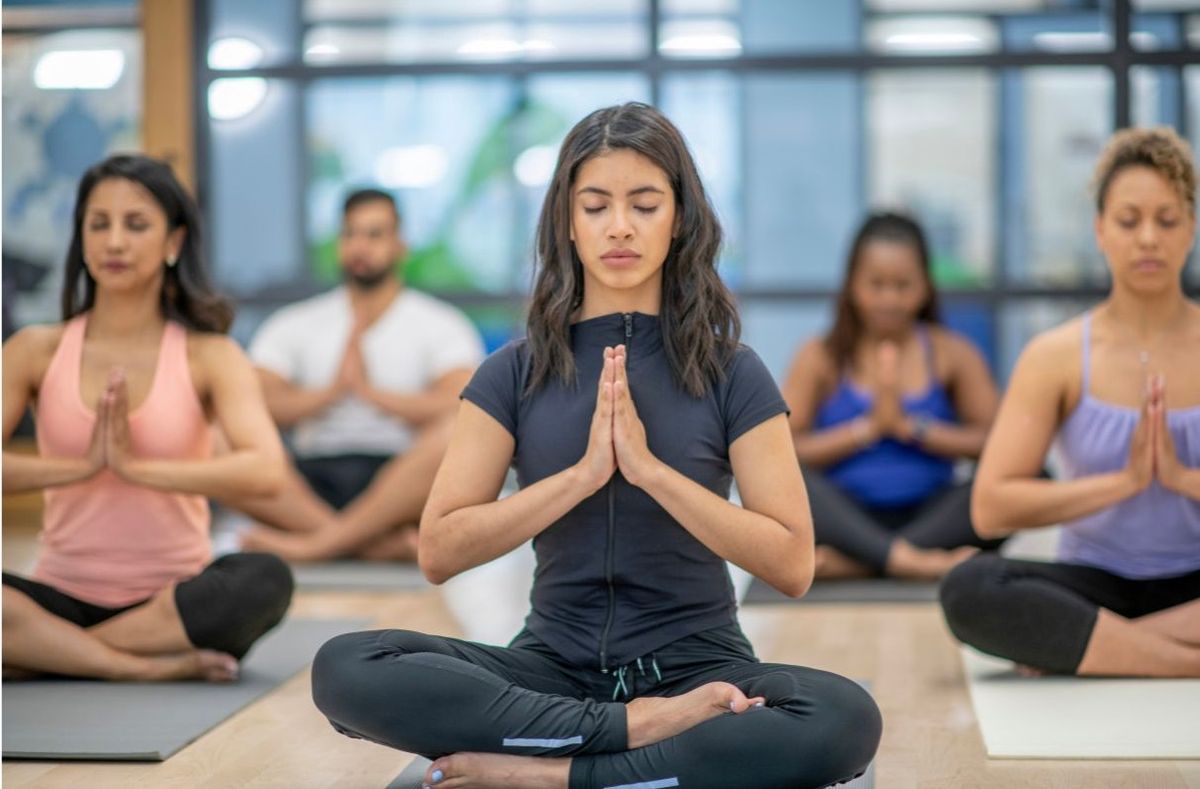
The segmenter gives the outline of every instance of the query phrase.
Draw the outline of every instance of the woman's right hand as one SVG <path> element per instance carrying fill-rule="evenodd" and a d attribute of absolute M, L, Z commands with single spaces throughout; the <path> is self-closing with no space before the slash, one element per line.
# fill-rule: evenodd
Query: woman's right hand
<path fill-rule="evenodd" d="M 1134 493 L 1140 493 L 1149 486 L 1155 475 L 1155 453 L 1156 439 L 1155 432 L 1156 426 L 1151 414 L 1152 390 L 1148 384 L 1140 412 L 1139 420 L 1132 435 L 1128 460 L 1124 472 L 1134 485 Z"/>
<path fill-rule="evenodd" d="M 598 490 L 608 482 L 616 469 L 616 459 L 613 438 L 613 409 L 615 374 L 615 350 L 607 346 L 604 350 L 604 364 L 599 378 L 596 404 L 590 429 L 588 445 L 584 457 L 576 464 L 591 490 Z"/>

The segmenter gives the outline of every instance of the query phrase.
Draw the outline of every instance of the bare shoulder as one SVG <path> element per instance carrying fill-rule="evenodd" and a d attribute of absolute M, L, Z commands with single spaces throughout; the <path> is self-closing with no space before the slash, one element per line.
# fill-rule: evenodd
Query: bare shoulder
<path fill-rule="evenodd" d="M 1188 321 L 1187 325 L 1188 341 L 1200 343 L 1200 302 L 1192 301 L 1187 301 L 1188 313 Z"/>
<path fill-rule="evenodd" d="M 11 336 L 4 344 L 5 374 L 22 373 L 39 382 L 43 376 L 62 339 L 65 328 L 65 323 L 32 325 L 22 328 Z M 20 369 L 10 369 L 16 366 Z"/>
<path fill-rule="evenodd" d="M 43 353 L 53 354 L 62 338 L 66 325 L 62 323 L 53 324 L 37 324 L 24 327 L 13 334 L 5 343 L 5 347 L 11 347 L 24 353 L 38 354 Z"/>
<path fill-rule="evenodd" d="M 1082 317 L 1077 317 L 1069 321 L 1035 335 L 1026 346 L 1021 357 L 1039 365 L 1078 366 L 1082 340 Z"/>
<path fill-rule="evenodd" d="M 205 363 L 219 363 L 232 361 L 245 358 L 245 354 L 238 343 L 232 338 L 227 335 L 213 332 L 203 332 L 188 330 L 188 353 L 190 358 Z"/>
<path fill-rule="evenodd" d="M 967 336 L 944 326 L 937 325 L 929 327 L 929 335 L 936 355 L 957 362 L 978 360 L 982 360 L 982 353 L 976 344 Z"/>
<path fill-rule="evenodd" d="M 1081 394 L 1082 378 L 1081 349 L 1082 339 L 1082 316 L 1077 318 L 1038 334 L 1023 349 L 1010 380 L 1010 390 L 1020 387 L 1023 391 L 1036 392 L 1055 397 L 1062 409 L 1071 410 Z"/>
<path fill-rule="evenodd" d="M 823 337 L 814 337 L 805 342 L 796 353 L 793 359 L 793 368 L 803 372 L 818 379 L 825 379 L 835 371 L 835 363 L 827 348 Z"/>
<path fill-rule="evenodd" d="M 215 382 L 249 369 L 249 363 L 246 355 L 238 343 L 227 335 L 211 332 L 188 330 L 187 339 L 187 349 L 189 366 L 198 389 L 205 392 Z"/>

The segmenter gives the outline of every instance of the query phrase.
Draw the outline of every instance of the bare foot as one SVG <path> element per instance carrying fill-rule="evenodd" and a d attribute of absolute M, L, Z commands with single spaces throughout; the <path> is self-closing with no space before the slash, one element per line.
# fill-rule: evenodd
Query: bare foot
<path fill-rule="evenodd" d="M 459 753 L 437 759 L 428 767 L 422 786 L 438 789 L 512 789 L 517 786 L 523 789 L 567 789 L 571 760 L 567 758 L 550 758 L 481 753 Z"/>
<path fill-rule="evenodd" d="M 238 675 L 238 660 L 231 655 L 211 650 L 198 649 L 175 654 L 166 655 L 146 656 L 142 658 L 146 664 L 145 669 L 129 679 L 148 681 L 167 681 L 185 679 L 197 679 L 210 682 L 230 682 L 236 680 Z"/>
<path fill-rule="evenodd" d="M 766 703 L 763 697 L 748 698 L 733 684 L 722 682 L 711 682 L 679 696 L 669 697 L 644 697 L 636 699 L 626 705 L 629 749 L 647 746 L 677 735 L 711 718 L 728 713 L 740 714 Z"/>
<path fill-rule="evenodd" d="M 888 576 L 920 580 L 937 580 L 945 576 L 954 567 L 978 553 L 978 548 L 967 546 L 947 550 L 918 548 L 902 539 L 895 539 L 887 559 L 886 572 Z"/>
<path fill-rule="evenodd" d="M 418 531 L 416 526 L 407 525 L 391 531 L 370 543 L 359 553 L 364 559 L 375 561 L 415 562 L 417 558 Z"/>
<path fill-rule="evenodd" d="M 815 553 L 815 565 L 814 578 L 826 580 L 870 577 L 873 573 L 870 567 L 860 563 L 828 545 L 817 545 Z"/>

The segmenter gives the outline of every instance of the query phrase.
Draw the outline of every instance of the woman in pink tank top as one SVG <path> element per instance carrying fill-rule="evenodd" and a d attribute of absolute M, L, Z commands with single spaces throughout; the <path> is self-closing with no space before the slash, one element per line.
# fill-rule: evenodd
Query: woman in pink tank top
<path fill-rule="evenodd" d="M 226 334 L 233 308 L 212 290 L 201 254 L 197 206 L 164 163 L 141 155 L 113 156 L 89 169 L 79 186 L 64 279 L 62 324 L 24 328 L 4 345 L 4 436 L 7 441 L 28 406 L 35 411 L 38 455 L 4 453 L 3 492 L 44 490 L 45 510 L 39 558 L 31 578 L 3 574 L 4 678 L 44 673 L 112 679 L 151 680 L 187 678 L 226 681 L 237 677 L 237 662 L 258 638 L 281 620 L 290 602 L 293 581 L 285 564 L 268 554 L 236 554 L 211 561 L 208 498 L 271 494 L 281 486 L 285 472 L 283 452 L 247 359 Z M 213 457 L 212 424 L 218 424 L 233 449 Z"/>
<path fill-rule="evenodd" d="M 1200 677 L 1200 363 L 1200 305 L 1185 295 L 1181 280 L 1196 230 L 1196 170 L 1187 144 L 1171 129 L 1128 129 L 1115 135 L 1097 165 L 1095 234 L 1113 277 L 1109 297 L 1089 313 L 1036 337 L 1020 357 L 981 460 L 972 501 L 973 523 L 982 536 L 994 537 L 1051 524 L 1063 524 L 1056 562 L 1034 562 L 990 556 L 976 556 L 951 572 L 941 586 L 941 600 L 950 629 L 964 642 L 1040 673 L 1102 675 Z M 1050 444 L 1056 443 L 1064 472 L 1060 481 L 1037 478 Z"/>

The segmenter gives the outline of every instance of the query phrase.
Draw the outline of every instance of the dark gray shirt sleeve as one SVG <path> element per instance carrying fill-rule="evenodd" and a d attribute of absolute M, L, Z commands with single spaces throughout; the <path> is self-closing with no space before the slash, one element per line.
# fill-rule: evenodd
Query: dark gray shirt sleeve
<path fill-rule="evenodd" d="M 776 415 L 789 413 L 787 406 L 774 379 L 758 355 L 748 347 L 742 346 L 736 354 L 728 375 L 721 385 L 724 391 L 723 408 L 727 445 L 731 444 L 744 433 Z"/>
<path fill-rule="evenodd" d="M 520 391 L 520 362 L 517 342 L 511 342 L 490 355 L 477 369 L 461 396 L 490 415 L 515 437 L 517 432 L 518 406 Z"/>

